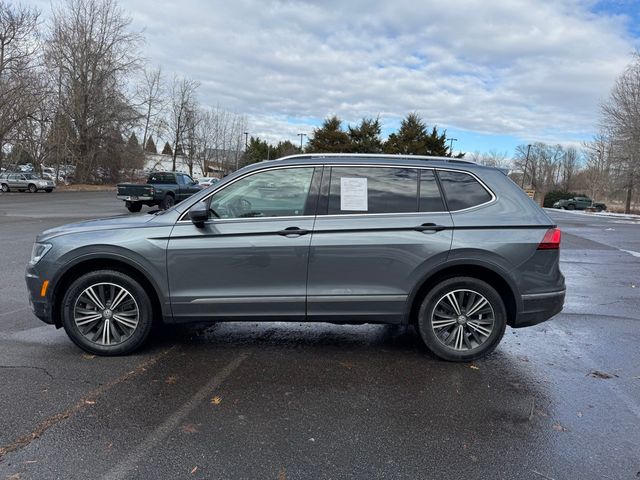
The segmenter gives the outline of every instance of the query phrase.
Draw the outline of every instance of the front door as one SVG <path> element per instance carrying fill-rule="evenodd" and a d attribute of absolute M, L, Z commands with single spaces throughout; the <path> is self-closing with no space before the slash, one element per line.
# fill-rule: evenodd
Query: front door
<path fill-rule="evenodd" d="M 451 246 L 453 225 L 451 217 L 444 205 L 433 170 L 399 167 L 336 166 L 326 169 L 322 184 L 322 195 L 310 248 L 307 307 L 308 321 L 351 321 L 397 323 L 404 319 L 409 295 L 425 273 L 446 259 Z"/>
<path fill-rule="evenodd" d="M 200 191 L 200 189 L 197 184 L 189 175 L 185 174 L 177 174 L 177 180 L 179 189 L 178 194 L 178 200 L 181 201 Z"/>
<path fill-rule="evenodd" d="M 309 247 L 313 226 L 321 169 L 310 166 L 260 170 L 223 185 L 205 200 L 209 206 L 210 218 L 202 228 L 196 227 L 187 217 L 177 223 L 171 235 L 167 251 L 168 274 L 173 314 L 177 321 L 215 319 L 302 320 L 305 316 L 306 281 Z"/>

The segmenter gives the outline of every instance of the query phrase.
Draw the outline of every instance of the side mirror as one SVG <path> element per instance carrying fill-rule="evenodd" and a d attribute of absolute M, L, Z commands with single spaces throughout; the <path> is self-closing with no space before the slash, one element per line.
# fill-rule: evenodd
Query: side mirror
<path fill-rule="evenodd" d="M 194 225 L 199 228 L 203 228 L 205 223 L 209 217 L 209 209 L 207 203 L 203 201 L 196 204 L 191 208 L 189 212 L 189 216 Z"/>

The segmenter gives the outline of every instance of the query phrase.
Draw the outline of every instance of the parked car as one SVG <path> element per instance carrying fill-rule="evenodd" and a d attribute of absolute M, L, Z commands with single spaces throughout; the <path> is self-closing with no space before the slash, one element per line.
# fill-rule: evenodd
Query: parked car
<path fill-rule="evenodd" d="M 597 211 L 603 211 L 607 209 L 606 205 L 603 203 L 595 203 L 588 197 L 581 197 L 577 196 L 572 198 L 568 199 L 559 200 L 553 204 L 553 208 L 572 210 L 583 210 L 589 208 L 593 208 Z"/>
<path fill-rule="evenodd" d="M 117 185 L 117 198 L 124 201 L 127 209 L 131 212 L 140 212 L 143 205 L 152 206 L 157 205 L 166 210 L 183 200 L 198 192 L 203 188 L 188 175 L 183 173 L 175 172 L 154 172 L 149 175 L 146 184 L 136 184 L 126 183 Z"/>
<path fill-rule="evenodd" d="M 178 323 L 226 320 L 414 324 L 428 348 L 442 359 L 467 362 L 490 353 L 499 343 L 507 325 L 517 329 L 543 322 L 562 310 L 566 287 L 559 265 L 560 232 L 546 213 L 500 170 L 460 160 L 410 156 L 306 154 L 250 165 L 160 214 L 95 220 L 55 228 L 38 235 L 26 275 L 33 311 L 42 321 L 62 328 L 81 349 L 100 355 L 128 354 L 143 344 L 155 322 Z"/>
<path fill-rule="evenodd" d="M 198 184 L 204 188 L 208 188 L 210 187 L 219 181 L 219 179 L 218 178 L 210 177 L 203 177 L 199 179 L 198 180 Z"/>
<path fill-rule="evenodd" d="M 32 193 L 35 193 L 40 190 L 50 193 L 54 190 L 56 186 L 54 182 L 40 177 L 32 173 L 5 173 L 0 176 L 0 186 L 3 192 L 8 192 L 13 189 L 21 192 L 28 191 Z"/>

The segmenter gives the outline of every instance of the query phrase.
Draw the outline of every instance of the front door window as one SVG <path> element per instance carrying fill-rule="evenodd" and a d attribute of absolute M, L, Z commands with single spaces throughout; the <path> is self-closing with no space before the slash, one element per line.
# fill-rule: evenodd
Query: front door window
<path fill-rule="evenodd" d="M 313 167 L 302 167 L 271 170 L 257 173 L 241 179 L 215 193 L 210 200 L 210 212 L 213 217 L 226 219 L 232 218 L 300 216 L 305 214 L 305 209 L 314 169 Z"/>

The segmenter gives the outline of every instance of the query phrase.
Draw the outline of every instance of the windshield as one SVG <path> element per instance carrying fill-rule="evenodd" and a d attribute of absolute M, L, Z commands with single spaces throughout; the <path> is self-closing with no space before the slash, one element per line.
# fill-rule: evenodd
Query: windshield
<path fill-rule="evenodd" d="M 36 175 L 28 173 L 27 173 L 23 175 L 27 178 L 25 179 L 37 179 L 40 178 Z"/>

